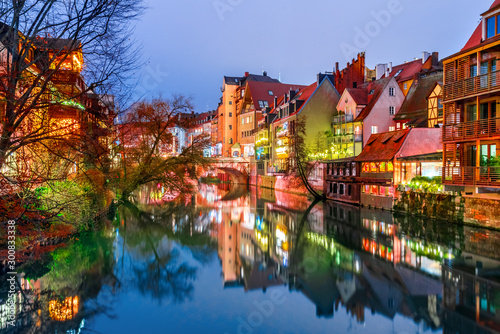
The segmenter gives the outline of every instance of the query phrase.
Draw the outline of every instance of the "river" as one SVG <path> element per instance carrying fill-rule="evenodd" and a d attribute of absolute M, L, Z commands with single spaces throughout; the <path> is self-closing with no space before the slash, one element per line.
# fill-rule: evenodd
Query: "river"
<path fill-rule="evenodd" d="M 196 195 L 180 200 L 165 196 L 160 186 L 142 189 L 132 202 L 119 208 L 114 217 L 101 231 L 84 235 L 38 260 L 18 268 L 19 290 L 16 294 L 16 327 L 7 325 L 6 278 L 1 280 L 0 331 L 10 333 L 282 333 L 495 333 L 500 330 L 500 233 L 477 228 L 424 220 L 331 202 L 312 204 L 301 196 L 264 189 L 201 184 Z"/>

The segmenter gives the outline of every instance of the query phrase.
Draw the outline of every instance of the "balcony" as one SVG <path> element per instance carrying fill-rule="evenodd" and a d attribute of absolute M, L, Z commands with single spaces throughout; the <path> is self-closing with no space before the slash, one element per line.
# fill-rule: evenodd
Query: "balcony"
<path fill-rule="evenodd" d="M 449 185 L 472 186 L 500 187 L 500 167 L 443 167 L 443 184 Z"/>
<path fill-rule="evenodd" d="M 78 88 L 81 93 L 85 90 L 85 84 L 83 79 L 80 73 L 68 71 L 58 71 L 52 75 L 51 80 L 55 85 L 57 85 L 72 86 Z"/>
<path fill-rule="evenodd" d="M 349 114 L 345 115 L 341 115 L 333 117 L 333 122 L 334 124 L 345 123 L 353 122 L 354 117 L 353 116 L 352 114 Z"/>
<path fill-rule="evenodd" d="M 489 138 L 500 135 L 500 118 L 490 118 L 475 121 L 465 122 L 456 124 L 446 125 L 443 128 L 443 142 L 452 141 L 472 140 L 476 139 Z"/>
<path fill-rule="evenodd" d="M 443 98 L 444 102 L 450 102 L 479 95 L 500 91 L 500 71 L 496 71 L 491 73 L 479 75 L 472 78 L 461 80 L 447 84 L 443 88 Z"/>

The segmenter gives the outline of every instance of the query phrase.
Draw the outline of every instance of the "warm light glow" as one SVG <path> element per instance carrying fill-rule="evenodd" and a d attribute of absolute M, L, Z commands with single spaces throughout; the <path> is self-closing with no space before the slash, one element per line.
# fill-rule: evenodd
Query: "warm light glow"
<path fill-rule="evenodd" d="M 73 319 L 78 313 L 79 309 L 79 299 L 78 295 L 73 297 L 67 297 L 64 301 L 52 300 L 49 303 L 49 313 L 52 320 L 59 321 L 65 321 Z"/>

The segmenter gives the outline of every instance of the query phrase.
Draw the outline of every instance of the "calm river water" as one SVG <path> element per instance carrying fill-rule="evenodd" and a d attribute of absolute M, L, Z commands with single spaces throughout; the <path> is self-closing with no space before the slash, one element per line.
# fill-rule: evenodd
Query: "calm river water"
<path fill-rule="evenodd" d="M 496 333 L 500 328 L 500 233 L 474 228 L 394 216 L 390 213 L 327 202 L 312 206 L 304 197 L 262 189 L 230 187 L 226 185 L 200 185 L 198 194 L 188 199 L 163 202 L 161 190 L 156 187 L 140 191 L 133 202 L 119 209 L 113 221 L 101 232 L 84 236 L 38 261 L 19 268 L 20 291 L 16 296 L 16 327 L 7 327 L 6 284 L 2 276 L 1 313 L 1 331 L 12 333 L 246 333 Z"/>

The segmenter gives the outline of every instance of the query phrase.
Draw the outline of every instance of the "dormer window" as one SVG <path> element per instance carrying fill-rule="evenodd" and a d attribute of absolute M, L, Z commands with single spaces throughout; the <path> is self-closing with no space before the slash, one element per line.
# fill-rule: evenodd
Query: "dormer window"
<path fill-rule="evenodd" d="M 494 17 L 487 18 L 486 21 L 486 38 L 490 38 L 495 36 L 496 34 L 496 16 L 492 16 Z"/>

